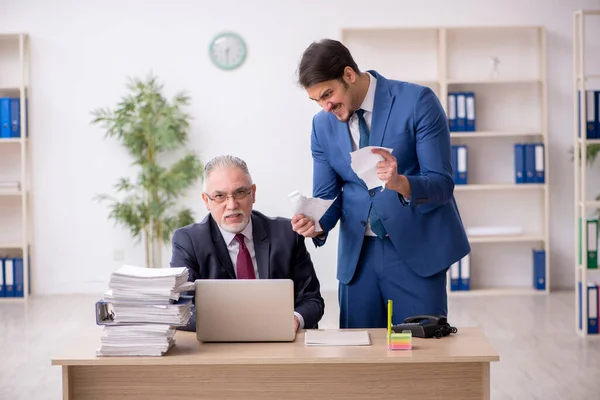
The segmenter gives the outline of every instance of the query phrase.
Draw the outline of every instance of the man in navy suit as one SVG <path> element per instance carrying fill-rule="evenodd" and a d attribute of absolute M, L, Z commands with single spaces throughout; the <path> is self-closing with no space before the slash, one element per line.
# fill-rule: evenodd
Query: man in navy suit
<path fill-rule="evenodd" d="M 313 197 L 337 200 L 319 221 L 311 221 L 303 215 L 295 215 L 292 219 L 293 229 L 301 235 L 312 238 L 316 246 L 324 246 L 328 233 L 340 222 L 337 277 L 339 282 L 340 328 L 386 327 L 387 299 L 394 301 L 393 323 L 399 323 L 409 316 L 424 314 L 447 315 L 446 272 L 450 265 L 470 252 L 469 244 L 453 194 L 454 188 L 449 130 L 446 115 L 437 97 L 430 88 L 410 83 L 387 79 L 375 71 L 360 71 L 347 48 L 336 40 L 324 40 L 310 45 L 303 54 L 299 67 L 299 81 L 309 97 L 323 108 L 312 120 L 311 147 L 313 162 Z M 351 168 L 351 153 L 366 146 L 379 146 L 393 149 L 391 153 L 380 149 L 372 149 L 383 158 L 377 165 L 377 176 L 385 185 L 370 190 Z"/>
<path fill-rule="evenodd" d="M 270 218 L 252 209 L 255 201 L 256 190 L 245 162 L 237 157 L 226 155 L 217 157 L 207 163 L 204 169 L 204 192 L 202 196 L 209 213 L 201 222 L 177 229 L 172 238 L 172 254 L 171 267 L 187 267 L 189 271 L 189 280 L 193 282 L 197 279 L 292 279 L 294 283 L 295 315 L 295 330 L 315 328 L 324 314 L 324 301 L 320 292 L 320 286 L 309 254 L 305 246 L 305 238 L 291 229 L 290 219 L 280 218 Z M 187 326 L 186 330 L 195 330 L 195 317 Z"/>

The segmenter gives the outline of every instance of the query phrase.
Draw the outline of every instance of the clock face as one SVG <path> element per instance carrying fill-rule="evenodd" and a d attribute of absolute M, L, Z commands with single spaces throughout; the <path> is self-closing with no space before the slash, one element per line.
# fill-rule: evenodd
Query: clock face
<path fill-rule="evenodd" d="M 210 45 L 209 52 L 210 57 L 213 63 L 218 67 L 225 70 L 230 70 L 239 67 L 244 61 L 246 57 L 246 46 L 244 40 L 237 34 L 228 32 L 220 34 L 213 39 Z"/>

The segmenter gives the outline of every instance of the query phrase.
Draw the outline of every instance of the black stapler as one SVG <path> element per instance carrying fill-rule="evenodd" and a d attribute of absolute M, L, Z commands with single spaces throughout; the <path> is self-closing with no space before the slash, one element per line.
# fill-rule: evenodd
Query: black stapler
<path fill-rule="evenodd" d="M 450 325 L 447 321 L 446 316 L 441 315 L 437 316 L 433 315 L 420 315 L 406 318 L 403 323 L 394 325 L 392 327 L 393 332 L 398 333 L 408 330 L 412 332 L 412 337 L 423 338 L 433 338 L 431 337 L 439 338 L 450 335 L 452 333 L 457 333 L 457 328 Z"/>

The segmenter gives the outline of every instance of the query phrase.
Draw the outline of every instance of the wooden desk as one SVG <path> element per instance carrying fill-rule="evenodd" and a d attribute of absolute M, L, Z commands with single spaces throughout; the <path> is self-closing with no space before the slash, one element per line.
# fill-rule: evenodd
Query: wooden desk
<path fill-rule="evenodd" d="M 256 399 L 267 400 L 300 399 L 304 400 L 323 399 L 365 400 L 370 399 L 490 399 L 490 362 L 499 361 L 499 356 L 478 328 L 460 328 L 457 335 L 440 339 L 413 339 L 413 351 L 387 351 L 385 329 L 369 330 L 372 345 L 361 347 L 305 347 L 304 333 L 300 331 L 293 343 L 207 344 L 197 342 L 195 334 L 190 332 L 177 332 L 176 345 L 164 357 L 95 357 L 95 350 L 99 345 L 99 337 L 94 344 L 84 338 L 68 351 L 69 356 L 52 359 L 52 364 L 63 366 L 63 399 L 75 400 L 152 399 L 182 400 L 187 399 Z"/>

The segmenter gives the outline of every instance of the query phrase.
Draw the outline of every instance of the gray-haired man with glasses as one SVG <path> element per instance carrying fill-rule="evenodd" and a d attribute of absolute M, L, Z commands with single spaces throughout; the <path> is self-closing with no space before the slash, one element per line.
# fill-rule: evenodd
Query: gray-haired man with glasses
<path fill-rule="evenodd" d="M 172 240 L 173 249 L 171 267 L 188 267 L 190 282 L 199 279 L 290 279 L 294 280 L 296 329 L 316 327 L 324 312 L 324 301 L 320 293 L 320 286 L 311 259 L 304 242 L 305 238 L 292 230 L 290 219 L 268 217 L 253 209 L 256 191 L 245 161 L 233 156 L 223 155 L 210 160 L 204 167 L 204 184 L 202 197 L 209 213 L 202 221 L 176 230 Z M 195 329 L 195 320 L 188 323 L 188 329 Z"/>

